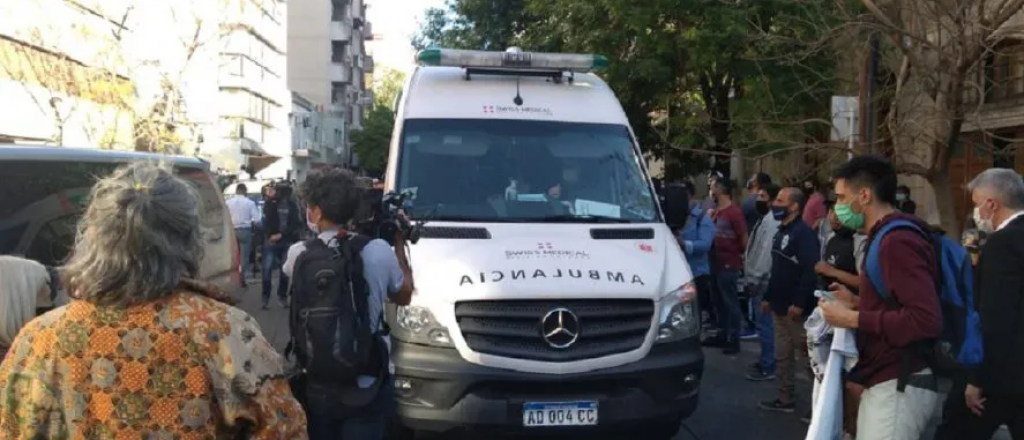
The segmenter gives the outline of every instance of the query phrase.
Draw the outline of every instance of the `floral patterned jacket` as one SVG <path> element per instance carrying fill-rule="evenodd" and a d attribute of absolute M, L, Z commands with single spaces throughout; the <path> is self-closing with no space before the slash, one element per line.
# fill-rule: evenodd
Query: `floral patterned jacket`
<path fill-rule="evenodd" d="M 41 316 L 23 327 L 0 367 L 0 439 L 136 439 L 143 440 L 236 439 L 307 439 L 305 414 L 293 396 L 284 377 L 283 360 L 262 335 L 256 320 L 241 310 L 203 294 L 184 289 L 158 301 L 128 306 L 99 306 L 79 299 Z"/>

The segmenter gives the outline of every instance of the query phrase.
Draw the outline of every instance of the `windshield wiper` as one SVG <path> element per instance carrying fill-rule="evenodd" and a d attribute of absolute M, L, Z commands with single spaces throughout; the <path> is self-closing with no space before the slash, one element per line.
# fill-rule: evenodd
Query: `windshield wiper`
<path fill-rule="evenodd" d="M 555 215 L 532 218 L 527 219 L 527 221 L 535 221 L 555 223 L 561 222 L 572 223 L 632 223 L 632 220 L 608 216 L 593 215 L 559 214 L 561 215 Z"/>

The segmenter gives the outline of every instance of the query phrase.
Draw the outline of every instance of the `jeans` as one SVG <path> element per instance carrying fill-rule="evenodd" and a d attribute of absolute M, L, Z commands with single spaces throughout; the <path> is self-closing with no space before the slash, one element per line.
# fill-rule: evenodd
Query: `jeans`
<path fill-rule="evenodd" d="M 274 243 L 265 242 L 263 247 L 262 274 L 262 298 L 264 306 L 268 304 L 273 290 L 272 278 L 275 270 L 280 270 L 285 260 L 290 243 L 280 239 L 278 242 Z M 281 272 L 278 287 L 278 298 L 286 301 L 288 294 L 289 280 L 288 276 Z"/>
<path fill-rule="evenodd" d="M 739 273 L 735 270 L 722 270 L 717 273 L 717 295 L 715 295 L 718 315 L 718 325 L 720 329 L 720 334 L 730 340 L 734 340 L 738 341 L 741 326 L 744 320 L 739 300 L 737 289 L 737 284 Z"/>
<path fill-rule="evenodd" d="M 756 327 L 759 336 L 760 346 L 760 356 L 759 361 L 763 373 L 774 373 L 776 369 L 774 329 L 774 324 L 771 311 L 766 312 L 762 311 L 760 305 L 763 299 L 767 286 L 757 287 L 757 294 L 750 300 L 753 304 L 752 310 L 754 314 Z"/>
<path fill-rule="evenodd" d="M 385 377 L 377 396 L 367 406 L 357 407 L 349 407 L 335 402 L 329 394 L 321 393 L 311 390 L 307 397 L 307 425 L 310 440 L 382 440 L 387 422 L 393 417 L 394 407 L 394 386 L 392 377 Z"/>
<path fill-rule="evenodd" d="M 253 230 L 250 228 L 238 228 L 234 230 L 239 249 L 240 270 L 243 281 L 253 274 L 251 265 L 250 254 L 253 243 Z"/>

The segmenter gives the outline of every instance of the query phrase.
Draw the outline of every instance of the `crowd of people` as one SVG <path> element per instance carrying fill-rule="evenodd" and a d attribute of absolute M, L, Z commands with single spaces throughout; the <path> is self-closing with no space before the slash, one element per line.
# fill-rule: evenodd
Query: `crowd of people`
<path fill-rule="evenodd" d="M 69 260 L 59 270 L 17 257 L 0 255 L 0 357 L 0 439 L 125 438 L 381 439 L 393 404 L 389 346 L 382 310 L 385 300 L 408 305 L 414 288 L 403 236 L 394 245 L 351 232 L 365 187 L 346 169 L 326 168 L 312 171 L 299 188 L 299 202 L 273 188 L 261 214 L 245 196 L 227 201 L 239 241 L 253 241 L 245 232 L 259 220 L 266 232 L 262 298 L 266 308 L 272 295 L 270 275 L 279 270 L 278 298 L 288 310 L 293 343 L 283 357 L 263 336 L 254 318 L 234 306 L 232 296 L 200 279 L 203 250 L 198 196 L 192 186 L 161 164 L 139 163 L 123 166 L 93 186 Z M 737 204 L 732 183 L 716 173 L 709 176 L 710 197 L 700 201 L 689 184 L 692 203 L 688 220 L 676 233 L 694 275 L 706 321 L 705 345 L 736 355 L 742 339 L 758 340 L 761 354 L 745 376 L 752 381 L 778 381 L 778 393 L 758 403 L 765 411 L 797 412 L 796 372 L 811 369 L 805 323 L 815 313 L 834 328 L 856 330 L 857 364 L 845 375 L 846 433 L 862 440 L 918 440 L 939 406 L 939 368 L 924 347 L 961 323 L 951 323 L 940 292 L 949 281 L 943 272 L 943 250 L 926 231 L 936 230 L 914 214 L 916 207 L 888 159 L 860 155 L 838 167 L 827 186 L 808 179 L 799 185 L 778 185 L 762 172 L 745 182 L 750 195 Z M 983 246 L 974 238 L 965 246 L 981 249 L 972 265 L 984 359 L 951 372 L 954 387 L 945 403 L 936 439 L 988 439 L 1004 423 L 1016 439 L 1024 436 L 1024 182 L 1013 170 L 989 169 L 970 182 L 974 225 L 986 235 Z M 351 296 L 353 309 L 323 314 L 324 291 Z M 317 238 L 301 242 L 298 231 L 309 229 Z"/>
<path fill-rule="evenodd" d="M 350 171 L 329 167 L 311 172 L 299 189 L 304 214 L 290 197 L 268 193 L 263 222 L 268 246 L 264 260 L 263 303 L 270 302 L 269 274 L 280 267 L 281 305 L 290 306 L 289 326 L 293 337 L 300 341 L 283 357 L 264 337 L 255 319 L 234 305 L 233 296 L 200 278 L 204 251 L 199 198 L 192 184 L 176 176 L 171 166 L 147 162 L 125 165 L 93 186 L 69 259 L 59 270 L 16 256 L 0 256 L 3 293 L 0 297 L 0 394 L 0 439 L 127 438 L 157 440 L 200 438 L 300 439 L 382 439 L 393 398 L 387 338 L 381 316 L 385 297 L 397 304 L 408 304 L 414 287 L 402 236 L 397 237 L 394 249 L 386 241 L 362 236 L 348 230 L 362 200 L 362 186 Z M 310 313 L 310 300 L 336 300 L 320 291 L 324 272 L 351 290 L 339 288 L 332 295 L 352 295 L 353 310 Z M 236 229 L 252 228 L 260 213 L 249 203 L 233 197 L 228 203 Z M 295 223 L 315 231 L 327 252 L 316 253 L 297 238 Z M 335 250 L 343 253 L 356 248 L 361 258 L 333 258 Z M 238 234 L 240 241 L 251 241 L 251 235 Z M 348 322 L 361 328 L 346 328 L 338 322 Z M 362 301 L 356 289 L 367 291 Z"/>
<path fill-rule="evenodd" d="M 981 247 L 977 233 L 965 234 L 963 246 L 971 250 L 976 283 L 972 286 L 975 301 L 964 310 L 978 310 L 985 357 L 978 363 L 940 370 L 929 347 L 957 328 L 966 328 L 973 323 L 951 322 L 940 292 L 963 274 L 946 275 L 940 229 L 918 218 L 909 187 L 898 185 L 896 169 L 885 157 L 857 156 L 837 168 L 826 187 L 809 178 L 798 185 L 776 185 L 766 173 L 756 173 L 746 182 L 747 198 L 737 206 L 733 185 L 718 172 L 708 175 L 709 196 L 702 201 L 688 182 L 691 210 L 687 223 L 676 232 L 696 280 L 705 326 L 703 345 L 736 355 L 742 338 L 760 341 L 760 357 L 749 368 L 747 380 L 779 382 L 778 394 L 758 403 L 764 411 L 796 412 L 796 372 L 805 369 L 818 384 L 822 373 L 812 369 L 808 356 L 812 345 L 804 326 L 814 312 L 831 327 L 856 330 L 857 364 L 844 376 L 844 435 L 863 440 L 917 440 L 923 435 L 939 405 L 939 376 L 952 376 L 954 388 L 946 402 L 936 439 L 988 439 L 1005 423 L 1014 438 L 1024 438 L 1024 233 L 1024 180 L 1013 170 L 993 168 L 982 173 L 969 185 L 974 205 L 973 222 L 986 240 Z M 871 248 L 877 248 L 870 264 L 880 269 L 877 277 L 865 272 L 865 261 Z M 801 410 L 804 422 L 811 423 L 811 408 Z"/>

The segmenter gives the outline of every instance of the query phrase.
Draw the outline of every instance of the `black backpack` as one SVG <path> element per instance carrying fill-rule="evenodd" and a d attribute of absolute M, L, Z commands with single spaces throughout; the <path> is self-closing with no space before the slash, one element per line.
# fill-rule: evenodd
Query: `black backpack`
<path fill-rule="evenodd" d="M 316 238 L 306 241 L 304 250 L 296 260 L 292 276 L 292 291 L 289 327 L 291 335 L 290 348 L 308 381 L 326 385 L 333 384 L 343 387 L 354 386 L 356 377 L 362 375 L 376 376 L 385 366 L 381 354 L 384 333 L 372 328 L 368 310 L 369 290 L 364 277 L 360 253 L 371 239 L 362 235 L 344 233 L 335 238 L 337 246 L 331 246 Z"/>

